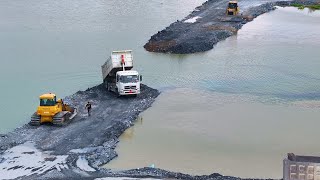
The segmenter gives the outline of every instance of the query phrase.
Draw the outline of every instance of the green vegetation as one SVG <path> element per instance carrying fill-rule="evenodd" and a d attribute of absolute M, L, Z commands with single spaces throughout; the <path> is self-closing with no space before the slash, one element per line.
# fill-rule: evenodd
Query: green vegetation
<path fill-rule="evenodd" d="M 320 4 L 309 5 L 297 4 L 291 4 L 291 6 L 296 7 L 299 9 L 310 8 L 308 9 L 316 10 L 320 10 Z"/>
<path fill-rule="evenodd" d="M 299 9 L 304 9 L 306 7 L 304 5 L 300 4 L 291 4 L 291 6 L 296 7 Z"/>
<path fill-rule="evenodd" d="M 315 4 L 317 5 L 311 5 L 307 6 L 308 8 L 316 10 L 320 10 L 320 4 Z"/>

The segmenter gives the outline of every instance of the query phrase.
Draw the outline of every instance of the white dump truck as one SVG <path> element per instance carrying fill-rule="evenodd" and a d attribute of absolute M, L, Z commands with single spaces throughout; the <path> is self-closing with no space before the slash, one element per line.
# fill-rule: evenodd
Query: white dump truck
<path fill-rule="evenodd" d="M 135 95 L 140 94 L 140 84 L 142 80 L 142 76 L 136 71 L 135 70 L 131 70 L 133 67 L 133 60 L 132 51 L 130 50 L 123 50 L 119 51 L 113 51 L 110 56 L 107 60 L 102 66 L 102 70 L 103 80 L 105 86 L 109 91 L 113 91 L 114 92 L 118 95 L 120 96 L 125 95 Z"/>

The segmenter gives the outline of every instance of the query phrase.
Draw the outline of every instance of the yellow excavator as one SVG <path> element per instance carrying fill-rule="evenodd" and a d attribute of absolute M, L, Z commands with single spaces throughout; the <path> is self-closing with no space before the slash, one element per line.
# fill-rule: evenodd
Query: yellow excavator
<path fill-rule="evenodd" d="M 33 114 L 31 118 L 30 125 L 37 126 L 38 126 L 42 123 L 51 123 L 55 125 L 64 125 L 67 121 L 72 119 L 76 116 L 77 112 L 77 109 L 68 105 L 63 103 L 62 99 L 57 99 L 55 94 L 49 93 L 48 94 L 44 94 L 39 97 L 40 99 L 40 105 L 38 106 L 37 111 Z"/>
<path fill-rule="evenodd" d="M 233 1 L 229 1 L 228 6 L 226 12 L 227 15 L 237 15 L 239 13 L 240 9 L 238 5 L 238 1 L 234 1 L 234 0 Z"/>

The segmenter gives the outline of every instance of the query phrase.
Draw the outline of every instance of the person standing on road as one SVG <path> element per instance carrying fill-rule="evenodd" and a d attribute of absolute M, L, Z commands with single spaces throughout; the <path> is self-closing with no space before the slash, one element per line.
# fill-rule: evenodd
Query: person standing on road
<path fill-rule="evenodd" d="M 92 103 L 88 102 L 85 107 L 87 109 L 88 115 L 89 116 L 92 114 L 90 113 L 92 106 L 91 108 L 91 104 Z"/>

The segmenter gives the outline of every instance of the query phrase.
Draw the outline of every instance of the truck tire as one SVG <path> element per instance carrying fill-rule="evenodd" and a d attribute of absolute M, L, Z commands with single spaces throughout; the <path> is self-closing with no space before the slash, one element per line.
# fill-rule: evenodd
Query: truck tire
<path fill-rule="evenodd" d="M 110 86 L 108 82 L 106 83 L 107 89 L 110 93 L 111 89 L 110 91 Z"/>
<path fill-rule="evenodd" d="M 118 89 L 119 88 L 115 88 L 115 93 L 117 97 L 121 97 L 120 96 Z"/>

